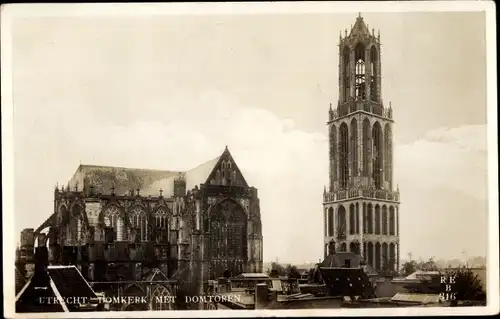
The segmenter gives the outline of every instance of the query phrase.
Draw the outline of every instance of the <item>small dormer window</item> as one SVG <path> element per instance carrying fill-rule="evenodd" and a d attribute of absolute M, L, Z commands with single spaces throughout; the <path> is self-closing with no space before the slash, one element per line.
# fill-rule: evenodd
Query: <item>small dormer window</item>
<path fill-rule="evenodd" d="M 230 161 L 229 163 L 228 161 L 227 166 L 230 170 L 231 169 L 231 165 L 232 166 Z"/>

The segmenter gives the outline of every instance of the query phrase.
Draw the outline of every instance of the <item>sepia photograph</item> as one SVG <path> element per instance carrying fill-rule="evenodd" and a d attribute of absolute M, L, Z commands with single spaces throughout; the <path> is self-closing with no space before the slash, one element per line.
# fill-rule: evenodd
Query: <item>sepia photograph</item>
<path fill-rule="evenodd" d="M 489 1 L 321 2 L 73 4 L 7 4 L 1 9 L 3 242 L 5 318 L 60 318 L 193 317 L 494 314 L 499 312 L 498 172 L 495 3 Z"/>

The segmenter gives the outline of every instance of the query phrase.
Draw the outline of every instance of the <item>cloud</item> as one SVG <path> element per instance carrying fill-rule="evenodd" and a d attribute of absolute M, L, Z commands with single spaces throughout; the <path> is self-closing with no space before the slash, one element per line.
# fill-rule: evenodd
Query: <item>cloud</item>
<path fill-rule="evenodd" d="M 466 251 L 468 255 L 486 255 L 486 247 L 488 239 L 487 228 L 487 164 L 486 141 L 486 125 L 468 125 L 454 128 L 441 128 L 430 131 L 422 138 L 410 144 L 396 145 L 395 163 L 396 167 L 395 178 L 400 186 L 402 204 L 400 208 L 401 228 L 401 255 L 403 259 L 410 251 L 415 256 L 435 256 L 439 258 L 462 258 L 462 252 Z"/>
<path fill-rule="evenodd" d="M 163 106 L 150 107 L 150 112 L 144 115 L 139 108 L 134 121 L 127 124 L 112 122 L 112 118 L 101 118 L 81 105 L 73 105 L 60 114 L 61 121 L 53 120 L 44 112 L 34 115 L 42 118 L 29 129 L 38 131 L 36 146 L 20 152 L 28 158 L 18 162 L 16 169 L 25 171 L 18 180 L 19 188 L 24 189 L 33 186 L 33 176 L 41 176 L 34 185 L 40 191 L 32 193 L 32 200 L 26 201 L 22 196 L 16 197 L 20 216 L 17 228 L 34 227 L 48 216 L 52 209 L 52 187 L 55 181 L 67 181 L 80 163 L 164 169 L 188 169 L 221 154 L 226 144 L 251 185 L 258 188 L 263 222 L 264 258 L 267 262 L 276 258 L 289 262 L 314 262 L 322 257 L 323 226 L 322 199 L 323 186 L 328 183 L 328 141 L 325 132 L 306 132 L 296 128 L 293 120 L 279 118 L 269 111 L 252 106 L 241 105 L 216 91 L 208 91 L 197 97 L 174 96 Z M 426 236 L 425 221 L 417 234 L 411 225 L 423 220 L 433 220 L 432 232 L 439 234 L 449 222 L 449 212 L 435 211 L 435 206 L 444 211 L 451 206 L 440 201 L 440 194 L 449 195 L 455 191 L 479 201 L 485 199 L 485 145 L 482 140 L 484 127 L 462 127 L 429 132 L 426 137 L 411 144 L 396 145 L 395 164 L 396 179 L 402 192 L 401 220 L 402 254 L 410 250 L 415 254 L 443 256 L 461 234 L 453 231 L 450 243 L 426 243 L 422 238 Z M 57 165 L 29 160 L 44 155 Z M 453 210 L 460 210 L 463 198 L 455 196 Z M 484 232 L 483 225 L 477 224 L 475 230 Z M 36 216 L 29 213 L 36 210 L 44 212 Z M 469 246 L 473 248 L 486 244 L 481 242 Z M 68 118 L 80 119 L 72 122 Z"/>

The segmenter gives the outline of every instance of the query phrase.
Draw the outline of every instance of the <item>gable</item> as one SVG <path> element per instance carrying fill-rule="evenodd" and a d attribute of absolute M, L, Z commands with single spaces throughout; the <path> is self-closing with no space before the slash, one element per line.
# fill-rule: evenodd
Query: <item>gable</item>
<path fill-rule="evenodd" d="M 206 183 L 212 185 L 237 186 L 249 187 L 241 171 L 227 148 L 220 157 L 207 179 Z"/>

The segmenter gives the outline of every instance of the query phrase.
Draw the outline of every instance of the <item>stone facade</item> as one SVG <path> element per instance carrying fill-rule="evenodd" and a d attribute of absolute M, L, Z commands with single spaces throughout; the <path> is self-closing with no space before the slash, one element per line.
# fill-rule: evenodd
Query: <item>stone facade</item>
<path fill-rule="evenodd" d="M 248 185 L 227 147 L 221 156 L 186 172 L 162 171 L 81 165 L 67 186 L 54 190 L 54 213 L 36 229 L 24 229 L 21 235 L 21 246 L 18 250 L 18 265 L 28 266 L 33 261 L 34 247 L 46 245 L 49 249 L 49 260 L 50 264 L 77 265 L 86 279 L 91 282 L 122 281 L 141 281 L 145 274 L 144 269 L 159 269 L 170 279 L 180 280 L 189 284 L 193 293 L 199 293 L 207 280 L 215 279 L 228 272 L 231 277 L 243 272 L 262 272 L 262 229 L 257 189 Z"/>
<path fill-rule="evenodd" d="M 340 36 L 339 51 L 339 99 L 336 109 L 330 105 L 329 116 L 329 156 L 330 184 L 324 191 L 323 197 L 324 217 L 324 257 L 336 251 L 347 251 L 359 253 L 368 264 L 378 270 L 390 272 L 399 269 L 399 189 L 394 190 L 393 177 L 393 127 L 394 123 L 392 107 L 385 108 L 381 94 L 381 74 L 380 35 L 375 36 L 374 31 L 370 32 L 360 15 L 349 34 L 345 30 L 345 37 Z"/>

